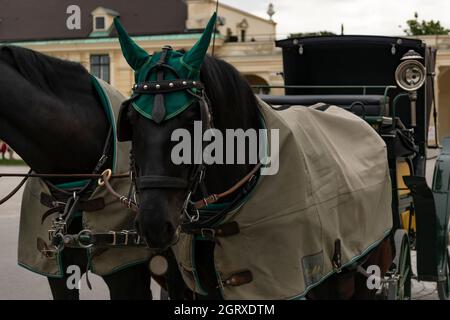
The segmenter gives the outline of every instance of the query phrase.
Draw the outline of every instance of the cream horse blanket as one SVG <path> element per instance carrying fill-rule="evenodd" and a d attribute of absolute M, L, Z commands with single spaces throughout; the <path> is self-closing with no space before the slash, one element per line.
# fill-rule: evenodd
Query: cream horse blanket
<path fill-rule="evenodd" d="M 244 204 L 229 214 L 224 222 L 237 221 L 241 232 L 233 236 L 216 238 L 214 257 L 217 276 L 225 299 L 293 299 L 303 297 L 309 290 L 337 271 L 332 264 L 336 241 L 340 241 L 343 267 L 353 263 L 384 239 L 392 227 L 391 198 L 391 185 L 385 143 L 372 127 L 359 117 L 338 107 L 331 106 L 323 112 L 314 107 L 295 106 L 283 111 L 276 111 L 260 99 L 260 111 L 268 129 L 279 129 L 279 172 L 275 175 L 261 176 L 250 197 Z M 194 241 L 200 241 L 191 235 L 183 234 L 174 250 L 186 283 L 195 291 L 202 293 L 196 270 L 194 252 Z M 251 271 L 252 282 L 237 286 L 230 285 L 226 280 L 243 271 Z"/>

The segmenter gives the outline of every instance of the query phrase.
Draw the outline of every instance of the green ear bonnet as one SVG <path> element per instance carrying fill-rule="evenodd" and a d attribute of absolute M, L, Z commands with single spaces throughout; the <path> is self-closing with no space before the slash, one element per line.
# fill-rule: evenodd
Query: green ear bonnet
<path fill-rule="evenodd" d="M 141 115 L 158 123 L 170 119 L 184 111 L 192 104 L 195 97 L 186 90 L 170 90 L 176 87 L 185 85 L 195 92 L 200 80 L 200 69 L 209 46 L 211 36 L 214 31 L 216 20 L 216 14 L 214 13 L 199 40 L 189 51 L 184 54 L 167 46 L 160 52 L 150 55 L 136 44 L 126 32 L 119 19 L 115 18 L 114 22 L 118 35 L 123 54 L 126 60 L 135 72 L 135 85 L 133 86 L 132 105 Z"/>

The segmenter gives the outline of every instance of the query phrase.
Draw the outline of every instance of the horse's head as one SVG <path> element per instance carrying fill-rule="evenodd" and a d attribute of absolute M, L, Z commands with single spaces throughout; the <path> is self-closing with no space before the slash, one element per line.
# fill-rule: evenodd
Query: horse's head
<path fill-rule="evenodd" d="M 136 185 L 139 201 L 139 213 L 136 219 L 137 229 L 151 247 L 163 249 L 176 241 L 183 212 L 188 198 L 202 170 L 202 165 L 173 163 L 172 154 L 177 143 L 171 139 L 175 129 L 184 129 L 183 133 L 194 135 L 194 120 L 202 120 L 205 130 L 210 124 L 210 115 L 203 92 L 203 86 L 200 82 L 200 69 L 206 54 L 215 25 L 216 15 L 214 14 L 198 42 L 187 52 L 176 51 L 167 46 L 160 52 L 150 55 L 133 41 L 123 28 L 118 19 L 114 20 L 124 57 L 135 72 L 135 83 L 132 98 L 123 104 L 118 121 L 118 140 L 123 141 L 132 141 L 136 179 Z"/>

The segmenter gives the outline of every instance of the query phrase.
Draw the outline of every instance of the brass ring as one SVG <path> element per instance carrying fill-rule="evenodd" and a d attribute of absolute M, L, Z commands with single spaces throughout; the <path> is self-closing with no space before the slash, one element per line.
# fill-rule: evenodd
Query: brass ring
<path fill-rule="evenodd" d="M 101 174 L 101 178 L 98 179 L 98 185 L 100 186 L 104 186 L 105 182 L 105 181 L 110 179 L 112 175 L 112 171 L 111 169 L 107 169 Z"/>

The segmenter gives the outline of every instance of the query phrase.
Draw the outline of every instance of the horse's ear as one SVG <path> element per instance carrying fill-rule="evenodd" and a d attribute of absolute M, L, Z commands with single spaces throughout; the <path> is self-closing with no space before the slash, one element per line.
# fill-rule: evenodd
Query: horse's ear
<path fill-rule="evenodd" d="M 126 60 L 131 67 L 135 70 L 139 69 L 149 56 L 147 52 L 135 43 L 128 34 L 122 25 L 119 18 L 117 16 L 114 20 L 114 24 L 118 34 L 119 40 L 123 54 Z"/>
<path fill-rule="evenodd" d="M 203 62 L 209 46 L 211 40 L 211 36 L 215 29 L 216 23 L 216 18 L 218 14 L 214 13 L 207 25 L 201 37 L 198 41 L 185 55 L 183 59 L 185 63 L 198 70 L 201 66 Z"/>

